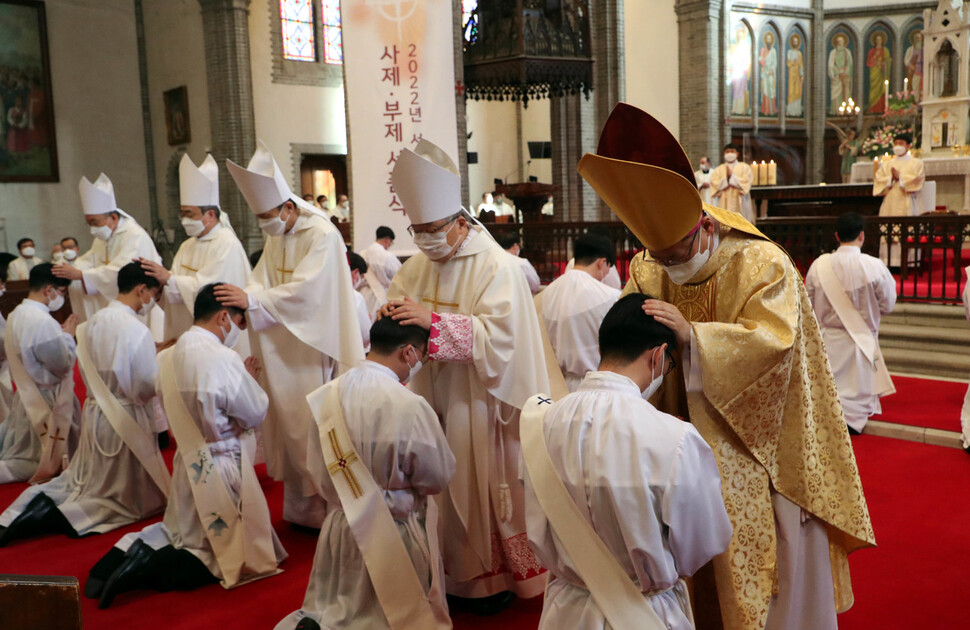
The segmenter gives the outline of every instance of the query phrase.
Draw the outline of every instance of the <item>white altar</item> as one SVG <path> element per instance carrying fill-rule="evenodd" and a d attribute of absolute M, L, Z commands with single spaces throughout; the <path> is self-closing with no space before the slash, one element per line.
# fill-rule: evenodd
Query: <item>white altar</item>
<path fill-rule="evenodd" d="M 962 214 L 970 214 L 970 155 L 959 157 L 931 157 L 923 158 L 926 180 L 922 193 L 919 197 L 920 205 L 920 213 L 935 210 L 936 205 L 945 205 L 949 211 L 956 211 Z M 873 181 L 873 163 L 869 161 L 859 161 L 852 165 L 851 183 L 864 183 Z"/>

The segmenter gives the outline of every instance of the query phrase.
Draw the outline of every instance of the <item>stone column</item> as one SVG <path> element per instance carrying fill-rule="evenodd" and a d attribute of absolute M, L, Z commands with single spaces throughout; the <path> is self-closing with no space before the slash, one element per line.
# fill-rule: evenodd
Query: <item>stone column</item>
<path fill-rule="evenodd" d="M 599 134 L 615 104 L 625 97 L 624 22 L 623 0 L 590 0 L 590 45 L 594 60 L 593 69 L 593 90 L 589 100 L 582 94 L 551 99 L 552 181 L 561 187 L 555 197 L 556 221 L 592 221 L 613 219 L 613 214 L 575 170 L 584 153 L 594 151 Z"/>
<path fill-rule="evenodd" d="M 723 0 L 677 0 L 675 6 L 678 22 L 679 41 L 680 117 L 680 141 L 690 158 L 696 161 L 701 155 L 718 156 L 729 138 L 729 131 L 724 122 L 725 89 L 720 77 L 726 76 L 726 61 L 722 55 L 722 43 L 726 40 L 722 24 Z"/>
<path fill-rule="evenodd" d="M 240 239 L 248 251 L 254 251 L 262 246 L 263 239 L 254 217 L 225 167 L 226 158 L 245 166 L 255 149 L 254 112 L 248 22 L 250 0 L 199 0 L 203 21 L 212 146 L 211 150 L 220 165 L 220 200 L 223 212 L 227 212 Z"/>
<path fill-rule="evenodd" d="M 825 125 L 827 109 L 826 89 L 827 75 L 824 32 L 823 0 L 812 0 L 812 8 L 814 15 L 812 20 L 810 54 L 812 71 L 803 94 L 809 96 L 805 100 L 807 109 L 808 141 L 806 161 L 806 185 L 818 184 L 823 180 L 825 164 L 824 154 L 825 148 L 824 140 L 826 129 Z"/>

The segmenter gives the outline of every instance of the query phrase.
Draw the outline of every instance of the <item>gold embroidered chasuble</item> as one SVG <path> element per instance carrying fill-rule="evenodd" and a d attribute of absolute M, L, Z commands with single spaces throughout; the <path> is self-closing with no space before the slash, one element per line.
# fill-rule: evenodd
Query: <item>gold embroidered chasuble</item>
<path fill-rule="evenodd" d="M 704 391 L 685 393 L 684 378 L 665 378 L 658 409 L 688 418 L 712 447 L 721 472 L 725 504 L 735 530 L 729 550 L 713 561 L 723 623 L 726 628 L 764 628 L 772 594 L 777 591 L 776 532 L 770 492 L 772 488 L 827 525 L 837 610 L 844 611 L 853 603 L 847 553 L 876 543 L 839 399 L 816 320 L 801 277 L 784 251 L 738 216 L 736 220 L 723 211 L 716 213 L 723 226 L 720 246 L 689 284 L 679 286 L 671 282 L 660 266 L 647 261 L 645 252 L 634 259 L 625 293 L 644 292 L 676 305 L 692 325 Z"/>

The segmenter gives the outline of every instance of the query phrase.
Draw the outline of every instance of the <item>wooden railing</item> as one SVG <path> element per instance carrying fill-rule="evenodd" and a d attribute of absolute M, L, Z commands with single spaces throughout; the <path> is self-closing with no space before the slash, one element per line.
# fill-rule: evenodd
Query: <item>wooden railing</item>
<path fill-rule="evenodd" d="M 891 268 L 898 279 L 899 301 L 950 303 L 960 303 L 965 280 L 963 270 L 962 250 L 965 243 L 970 248 L 970 215 L 930 215 L 918 217 L 867 217 L 866 237 L 863 251 L 879 258 Z M 574 239 L 592 227 L 599 226 L 608 230 L 617 247 L 617 266 L 621 279 L 625 283 L 628 277 L 630 260 L 643 248 L 635 237 L 621 222 L 584 222 L 546 223 L 489 224 L 488 228 L 496 236 L 516 230 L 522 237 L 522 255 L 532 262 L 544 283 L 550 282 L 561 274 L 572 253 L 571 247 Z M 809 217 L 782 217 L 759 219 L 758 226 L 766 235 L 787 250 L 799 271 L 804 275 L 813 261 L 821 254 L 836 249 L 836 216 L 813 216 Z"/>

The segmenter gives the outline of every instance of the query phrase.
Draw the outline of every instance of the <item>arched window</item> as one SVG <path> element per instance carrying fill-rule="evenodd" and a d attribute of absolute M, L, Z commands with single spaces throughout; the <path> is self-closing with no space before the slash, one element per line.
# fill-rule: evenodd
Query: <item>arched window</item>
<path fill-rule="evenodd" d="M 323 41 L 324 49 L 324 63 L 339 65 L 343 62 L 340 5 L 340 0 L 322 0 L 321 4 L 322 10 Z"/>
<path fill-rule="evenodd" d="M 479 4 L 478 0 L 462 0 L 462 33 L 465 44 L 476 43 L 478 39 L 479 30 L 477 10 Z"/>

